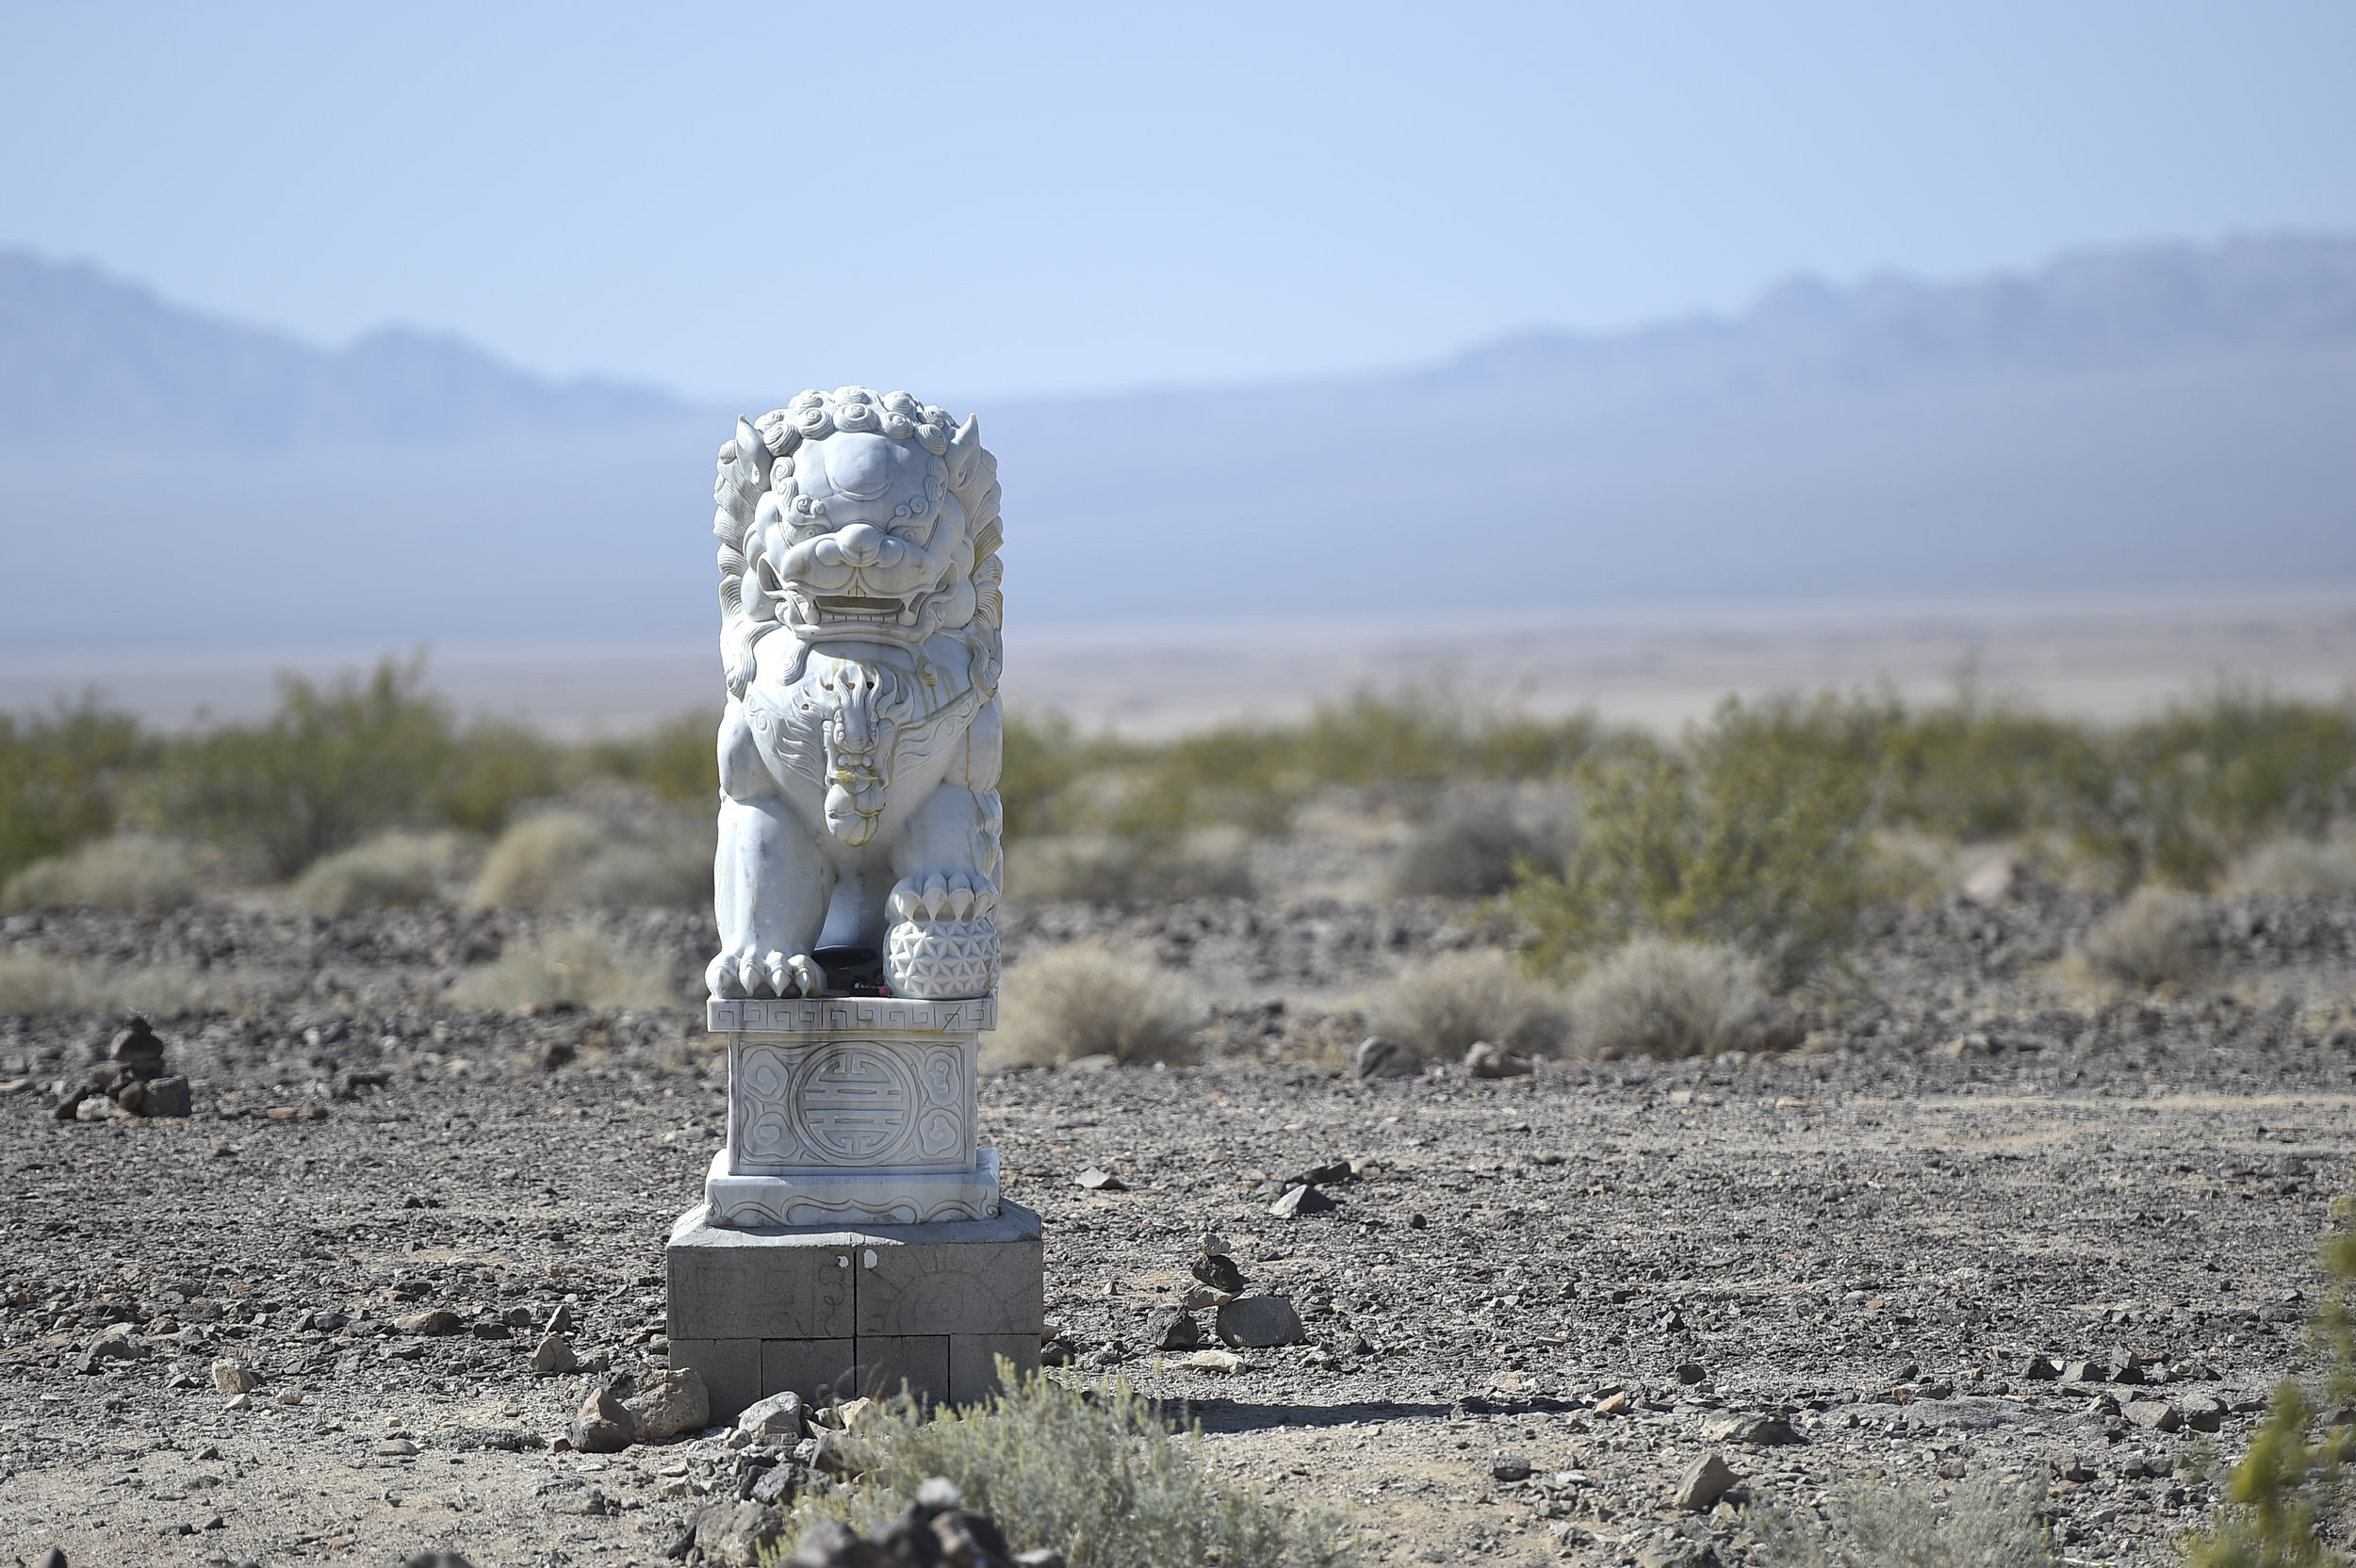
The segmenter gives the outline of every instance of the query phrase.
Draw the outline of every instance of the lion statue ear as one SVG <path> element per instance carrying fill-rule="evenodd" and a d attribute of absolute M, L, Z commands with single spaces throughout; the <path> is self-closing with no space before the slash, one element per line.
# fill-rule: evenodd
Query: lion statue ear
<path fill-rule="evenodd" d="M 963 492 L 968 488 L 982 452 L 977 416 L 970 416 L 950 441 L 945 460 L 949 474 L 949 484 L 954 491 Z"/>

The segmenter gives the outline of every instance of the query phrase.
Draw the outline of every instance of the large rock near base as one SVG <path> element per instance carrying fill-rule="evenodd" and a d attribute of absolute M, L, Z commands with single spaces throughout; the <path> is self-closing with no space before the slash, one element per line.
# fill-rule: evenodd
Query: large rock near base
<path fill-rule="evenodd" d="M 1159 1349 L 1169 1350 L 1191 1348 L 1201 1344 L 1203 1338 L 1203 1331 L 1190 1313 L 1181 1307 L 1165 1307 L 1155 1311 L 1149 1320 L 1145 1331 L 1145 1338 Z"/>
<path fill-rule="evenodd" d="M 219 1393 L 231 1396 L 248 1394 L 260 1387 L 262 1380 L 250 1366 L 239 1361 L 221 1359 L 211 1364 L 210 1374 L 214 1386 Z"/>
<path fill-rule="evenodd" d="M 698 1517 L 695 1528 L 695 1544 L 707 1563 L 726 1564 L 732 1568 L 755 1568 L 765 1551 L 784 1533 L 785 1516 L 777 1509 L 749 1500 L 708 1507 Z"/>
<path fill-rule="evenodd" d="M 701 1374 L 691 1366 L 651 1372 L 639 1377 L 635 1390 L 622 1401 L 634 1419 L 635 1441 L 658 1442 L 702 1429 L 710 1421 L 710 1397 Z"/>
<path fill-rule="evenodd" d="M 764 1397 L 744 1408 L 737 1418 L 737 1427 L 742 1430 L 758 1434 L 779 1434 L 797 1439 L 802 1435 L 805 1419 L 804 1402 L 797 1392 L 788 1391 Z"/>
<path fill-rule="evenodd" d="M 1678 1510 L 1695 1512 L 1708 1511 L 1736 1483 L 1738 1477 L 1718 1453 L 1710 1452 L 1693 1462 L 1683 1473 L 1672 1500 Z"/>
<path fill-rule="evenodd" d="M 566 1432 L 573 1448 L 583 1453 L 614 1453 L 628 1448 L 635 1437 L 635 1418 L 631 1411 L 609 1390 L 601 1388 L 591 1391 Z"/>
<path fill-rule="evenodd" d="M 1274 1296 L 1240 1297 L 1219 1307 L 1215 1329 L 1219 1339 L 1231 1346 L 1250 1348 L 1269 1348 L 1301 1343 L 1306 1337 L 1302 1323 L 1291 1302 L 1285 1298 Z"/>
<path fill-rule="evenodd" d="M 150 1118 L 186 1118 L 191 1114 L 192 1098 L 188 1080 L 184 1076 L 167 1075 L 144 1083 L 143 1103 L 139 1107 L 139 1113 Z"/>

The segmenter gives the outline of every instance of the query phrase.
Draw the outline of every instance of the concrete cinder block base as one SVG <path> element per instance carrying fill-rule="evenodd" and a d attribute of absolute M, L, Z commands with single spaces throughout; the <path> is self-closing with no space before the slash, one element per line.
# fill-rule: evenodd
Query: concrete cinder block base
<path fill-rule="evenodd" d="M 667 1249 L 671 1364 L 696 1367 L 708 1385 L 714 1421 L 727 1421 L 758 1398 L 787 1390 L 825 1400 L 851 1394 L 889 1395 L 906 1387 L 927 1399 L 970 1402 L 996 1387 L 995 1358 L 1005 1356 L 1023 1371 L 1037 1368 L 1043 1323 L 1043 1256 L 1038 1215 L 1003 1199 L 996 1218 L 855 1229 L 729 1227 L 713 1224 L 708 1204 L 688 1211 L 674 1227 Z"/>

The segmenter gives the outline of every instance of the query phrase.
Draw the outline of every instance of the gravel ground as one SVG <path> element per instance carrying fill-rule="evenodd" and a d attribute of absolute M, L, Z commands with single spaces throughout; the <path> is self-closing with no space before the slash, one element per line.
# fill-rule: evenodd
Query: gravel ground
<path fill-rule="evenodd" d="M 2103 906 L 2054 892 L 1989 911 L 1956 904 L 1902 917 L 1875 936 L 1848 994 L 1809 1004 L 1809 1046 L 1780 1058 L 1541 1065 L 1533 1078 L 1353 1083 L 1288 1051 L 1348 1027 L 1351 999 L 1416 956 L 1481 939 L 1479 917 L 1438 905 L 1202 905 L 1121 915 L 1051 906 L 1010 914 L 1009 947 L 1104 937 L 1159 953 L 1222 1005 L 1231 1055 L 1192 1069 L 1005 1072 L 984 1085 L 984 1127 L 1048 1233 L 1049 1318 L 1083 1378 L 1119 1372 L 1202 1424 L 1218 1465 L 1281 1496 L 1351 1508 L 1371 1561 L 1740 1562 L 1747 1542 L 1733 1510 L 1682 1513 L 1669 1498 L 1691 1462 L 1719 1452 L 1751 1498 L 1802 1506 L 1860 1476 L 2041 1480 L 2064 1556 L 2079 1562 L 2157 1558 L 2213 1501 L 2198 1450 L 2236 1450 L 2321 1288 L 2313 1252 L 2356 1148 L 2356 1040 L 2348 1008 L 2356 901 L 2217 906 L 2218 977 L 2183 997 L 2118 1001 L 2074 992 L 2047 971 Z M 582 1354 L 619 1369 L 663 1358 L 662 1241 L 720 1138 L 723 1093 L 710 1045 L 685 1012 L 453 1014 L 438 988 L 546 918 L 427 910 L 333 922 L 211 905 L 167 917 L 16 917 L 0 927 L 0 950 L 197 968 L 250 1000 L 159 1030 L 196 1088 L 193 1119 L 58 1123 L 46 1089 L 105 1044 L 106 1021 L 0 1019 L 0 1549 L 33 1562 L 53 1543 L 74 1562 L 386 1561 L 436 1545 L 485 1564 L 654 1562 L 728 1469 L 718 1445 L 693 1441 L 600 1459 L 547 1451 L 586 1380 L 532 1375 L 532 1321 L 571 1300 Z M 1242 1372 L 1183 1371 L 1145 1342 L 1146 1315 L 1179 1293 L 1202 1231 L 1226 1233 L 1254 1287 L 1290 1296 L 1313 1343 L 1245 1353 Z M 1268 1181 L 1344 1157 L 1360 1164 L 1329 1214 L 1274 1218 Z M 701 966 L 706 923 L 671 915 L 612 917 L 612 929 Z M 249 1362 L 264 1382 L 234 1410 L 208 1371 L 220 1357 Z M 458 1315 L 455 1334 L 401 1333 L 391 1319 L 438 1306 Z M 1086 1192 L 1072 1178 L 1089 1165 L 1119 1173 L 1127 1191 Z"/>

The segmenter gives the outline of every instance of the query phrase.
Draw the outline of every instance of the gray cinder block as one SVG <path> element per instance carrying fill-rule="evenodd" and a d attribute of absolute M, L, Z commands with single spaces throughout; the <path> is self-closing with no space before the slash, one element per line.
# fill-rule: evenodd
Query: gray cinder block
<path fill-rule="evenodd" d="M 954 1335 L 949 1340 L 949 1368 L 946 1399 L 955 1404 L 970 1404 L 999 1389 L 996 1368 L 997 1358 L 1003 1357 L 1011 1362 L 1018 1372 L 1036 1372 L 1039 1366 L 1040 1334 L 1035 1331 L 1016 1334 Z"/>
<path fill-rule="evenodd" d="M 922 1398 L 938 1401 L 948 1397 L 950 1385 L 950 1338 L 946 1335 L 862 1335 L 858 1341 L 858 1387 L 860 1393 L 876 1397 L 891 1397 L 906 1390 Z"/>
<path fill-rule="evenodd" d="M 762 1343 L 756 1339 L 673 1339 L 670 1343 L 670 1364 L 674 1368 L 692 1367 L 700 1374 L 709 1395 L 712 1421 L 731 1421 L 737 1413 L 762 1396 Z"/>
<path fill-rule="evenodd" d="M 829 1403 L 855 1393 L 856 1342 L 847 1337 L 831 1339 L 773 1339 L 761 1342 L 761 1396 L 792 1390 L 814 1405 Z"/>
<path fill-rule="evenodd" d="M 858 1393 L 895 1395 L 904 1383 L 924 1397 L 968 1403 L 994 1387 L 994 1359 L 1003 1353 L 1023 1369 L 1036 1368 L 1043 1319 L 1043 1257 L 1038 1216 L 1004 1201 L 995 1219 L 845 1230 L 747 1230 L 712 1225 L 705 1208 L 691 1211 L 674 1227 L 667 1254 L 672 1364 L 696 1366 L 712 1394 L 713 1420 L 728 1420 L 757 1398 L 790 1390 L 820 1400 Z"/>

